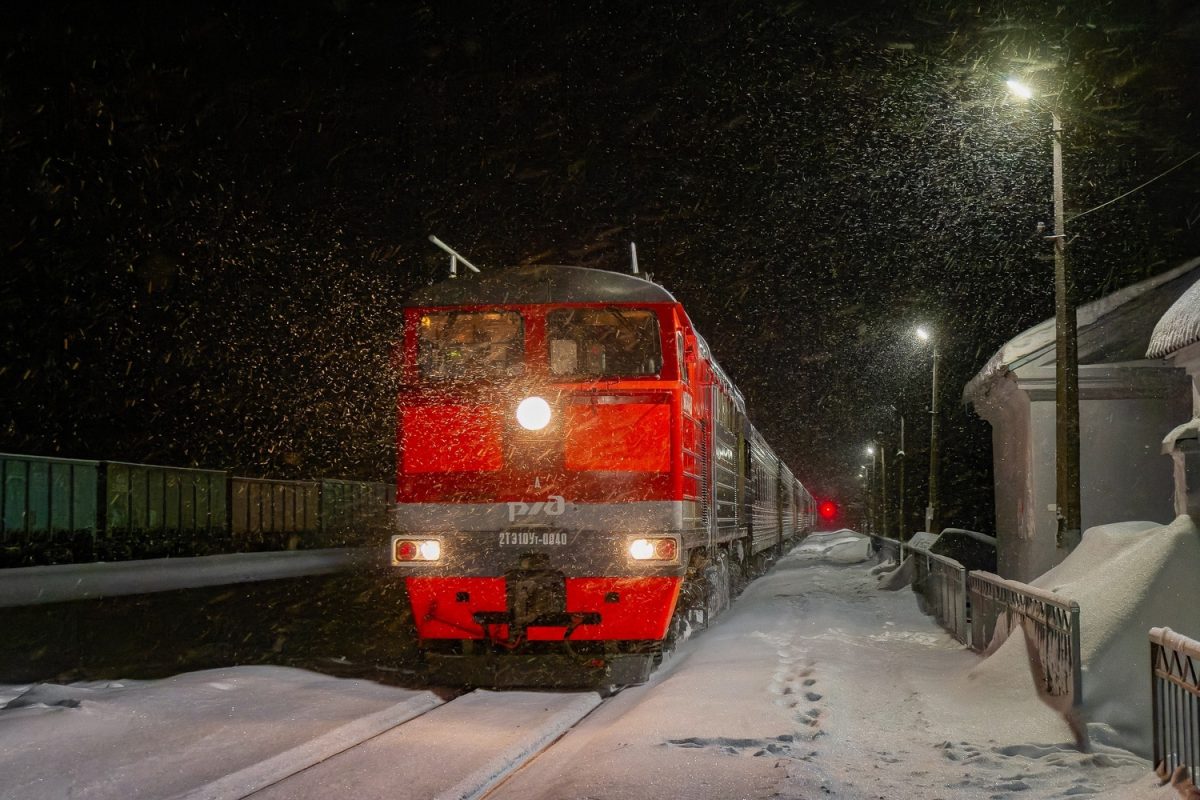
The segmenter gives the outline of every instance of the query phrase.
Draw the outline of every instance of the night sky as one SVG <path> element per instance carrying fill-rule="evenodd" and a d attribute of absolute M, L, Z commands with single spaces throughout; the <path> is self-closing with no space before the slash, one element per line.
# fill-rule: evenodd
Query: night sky
<path fill-rule="evenodd" d="M 910 335 L 918 321 L 935 326 L 944 349 L 944 522 L 991 532 L 990 428 L 959 403 L 963 384 L 1005 340 L 1054 313 L 1051 251 L 1034 226 L 1051 222 L 1049 113 L 1008 98 L 1004 79 L 1026 78 L 1065 119 L 1067 216 L 1089 210 L 1200 151 L 1200 6 L 1190 0 L 1082 2 L 479 3 L 380 4 L 345 1 L 282 3 L 27 4 L 0 17 L 0 451 L 230 468 L 251 475 L 385 477 L 391 472 L 394 386 L 386 364 L 405 295 L 445 275 L 447 259 L 425 240 L 433 232 L 486 269 L 533 261 L 625 269 L 633 240 L 642 266 L 681 300 L 745 396 L 756 425 L 814 493 L 851 500 L 868 438 L 895 439 L 897 408 L 908 416 L 911 509 L 924 503 L 929 357 Z M 1200 254 L 1200 158 L 1123 200 L 1068 223 L 1081 301 L 1093 298 Z"/>

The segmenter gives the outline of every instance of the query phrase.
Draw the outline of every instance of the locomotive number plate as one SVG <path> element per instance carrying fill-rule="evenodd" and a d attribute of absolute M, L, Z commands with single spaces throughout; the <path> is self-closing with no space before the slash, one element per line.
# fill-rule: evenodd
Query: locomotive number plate
<path fill-rule="evenodd" d="M 499 546 L 508 546 L 553 545 L 557 546 L 568 544 L 568 533 L 559 531 L 507 531 L 499 533 Z"/>

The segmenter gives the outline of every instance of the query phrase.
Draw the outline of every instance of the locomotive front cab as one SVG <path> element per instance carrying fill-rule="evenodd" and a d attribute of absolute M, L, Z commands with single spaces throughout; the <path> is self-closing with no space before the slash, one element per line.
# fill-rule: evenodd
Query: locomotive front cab
<path fill-rule="evenodd" d="M 537 641 L 660 641 L 667 631 L 683 575 L 683 463 L 680 433 L 681 387 L 679 334 L 681 309 L 660 286 L 628 276 L 600 272 L 606 293 L 572 279 L 596 282 L 596 270 L 521 268 L 509 271 L 503 292 L 460 284 L 418 299 L 406 311 L 398 411 L 398 505 L 389 556 L 392 566 L 404 574 L 419 636 L 424 640 L 486 640 L 509 649 Z M 569 283 L 547 290 L 546 282 Z"/>

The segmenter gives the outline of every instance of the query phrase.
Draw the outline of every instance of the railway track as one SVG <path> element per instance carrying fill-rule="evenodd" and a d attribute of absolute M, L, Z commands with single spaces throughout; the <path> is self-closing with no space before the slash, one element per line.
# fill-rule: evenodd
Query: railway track
<path fill-rule="evenodd" d="M 419 798 L 458 800 L 478 799 L 548 747 L 605 701 L 595 692 L 494 692 L 477 690 L 446 700 L 428 693 L 348 723 L 320 737 L 180 795 L 171 800 L 300 800 L 344 796 L 357 800 Z"/>

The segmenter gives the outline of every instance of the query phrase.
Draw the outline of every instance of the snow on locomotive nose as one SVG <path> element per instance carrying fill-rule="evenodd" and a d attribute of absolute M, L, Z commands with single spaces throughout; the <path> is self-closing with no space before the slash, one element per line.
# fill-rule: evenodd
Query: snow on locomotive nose
<path fill-rule="evenodd" d="M 559 658 L 610 675 L 618 665 L 636 680 L 663 647 L 693 620 L 706 621 L 726 604 L 738 577 L 762 566 L 812 523 L 814 501 L 749 422 L 742 397 L 714 360 L 679 303 L 663 287 L 635 276 L 582 268 L 532 266 L 450 280 L 417 293 L 409 303 L 399 358 L 397 509 L 388 562 L 404 576 L 416 631 L 427 653 L 444 663 L 484 659 L 495 669 L 496 653 L 540 663 Z"/>

